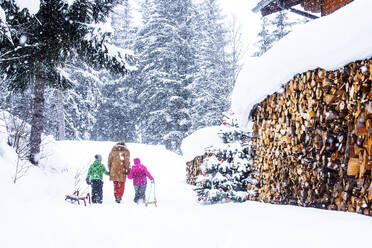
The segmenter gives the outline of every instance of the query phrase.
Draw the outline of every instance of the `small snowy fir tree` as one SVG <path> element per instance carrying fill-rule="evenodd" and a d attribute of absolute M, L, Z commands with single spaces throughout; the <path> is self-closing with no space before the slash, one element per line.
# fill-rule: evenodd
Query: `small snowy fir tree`
<path fill-rule="evenodd" d="M 255 190 L 249 190 L 249 185 L 253 185 L 257 184 L 255 172 L 252 169 L 252 159 L 249 133 L 245 132 L 239 128 L 237 121 L 231 113 L 226 115 L 221 125 L 220 137 L 224 143 L 218 147 L 209 148 L 207 155 L 202 164 L 200 169 L 202 174 L 198 177 L 196 182 L 197 186 L 196 190 L 199 202 L 207 204 L 227 202 L 231 201 L 236 202 L 242 202 L 250 198 L 248 196 L 255 196 Z"/>

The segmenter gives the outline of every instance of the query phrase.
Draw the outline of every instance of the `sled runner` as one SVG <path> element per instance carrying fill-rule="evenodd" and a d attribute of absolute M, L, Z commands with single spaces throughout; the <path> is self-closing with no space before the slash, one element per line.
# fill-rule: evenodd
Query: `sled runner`
<path fill-rule="evenodd" d="M 157 208 L 157 202 L 155 192 L 155 183 L 154 180 L 151 184 L 150 190 L 147 200 L 146 199 L 145 203 L 146 208 L 148 205 L 154 204 Z M 151 197 L 153 191 L 153 198 L 152 202 L 151 199 L 150 201 Z"/>
<path fill-rule="evenodd" d="M 157 203 L 156 199 L 153 201 L 146 201 L 145 204 L 146 207 L 151 204 L 154 204 L 157 208 Z"/>
<path fill-rule="evenodd" d="M 66 195 L 65 197 L 65 201 L 68 201 L 72 203 L 76 203 L 77 202 L 80 206 L 80 201 L 82 201 L 84 202 L 84 206 L 86 206 L 86 200 L 88 200 L 88 203 L 91 204 L 91 198 L 89 193 L 86 194 L 86 196 L 79 196 L 79 190 L 77 190 L 71 195 Z"/>

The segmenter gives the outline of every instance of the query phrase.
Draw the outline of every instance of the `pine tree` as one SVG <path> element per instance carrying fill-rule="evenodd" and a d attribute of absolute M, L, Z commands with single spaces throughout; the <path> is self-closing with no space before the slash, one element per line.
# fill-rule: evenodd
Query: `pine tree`
<path fill-rule="evenodd" d="M 135 128 L 135 117 L 137 104 L 134 101 L 134 97 L 130 85 L 126 84 L 125 78 L 118 78 L 114 75 L 106 74 L 100 78 L 106 82 L 101 89 L 102 99 L 97 111 L 96 118 L 97 120 L 94 125 L 92 136 L 94 140 L 108 140 L 130 142 L 137 142 L 137 134 Z"/>
<path fill-rule="evenodd" d="M 2 56 L 0 62 L 0 70 L 8 76 L 9 85 L 12 90 L 22 91 L 33 85 L 34 91 L 33 116 L 30 141 L 31 145 L 30 160 L 34 165 L 38 163 L 37 155 L 40 151 L 41 135 L 43 131 L 43 118 L 45 97 L 44 95 L 46 86 L 64 89 L 71 87 L 71 81 L 60 73 L 59 68 L 63 67 L 66 61 L 70 61 L 78 57 L 93 66 L 99 68 L 107 68 L 118 73 L 126 73 L 125 56 L 110 56 L 114 50 L 105 44 L 106 35 L 103 31 L 99 32 L 100 25 L 119 0 L 102 0 L 93 1 L 76 0 L 70 7 L 64 0 L 40 0 L 40 11 L 34 15 L 30 15 L 27 10 L 20 10 L 13 0 L 8 0 L 1 3 L 1 8 L 5 11 L 14 44 L 7 39 L 2 39 L 0 43 L 0 52 Z"/>
<path fill-rule="evenodd" d="M 115 46 L 120 47 L 124 49 L 132 49 L 134 40 L 135 39 L 135 35 L 137 28 L 133 22 L 133 18 L 132 14 L 133 10 L 128 0 L 123 0 L 121 4 L 116 7 L 113 11 L 112 16 L 111 14 L 112 25 L 114 29 L 114 32 L 112 36 L 112 42 Z"/>
<path fill-rule="evenodd" d="M 97 140 L 110 140 L 130 142 L 137 142 L 137 134 L 135 129 L 136 119 L 137 105 L 134 101 L 133 86 L 135 82 L 130 74 L 125 76 L 117 75 L 113 75 L 109 73 L 105 73 L 101 75 L 101 79 L 104 83 L 101 90 L 102 96 L 102 102 L 97 113 L 97 121 L 94 126 L 93 138 Z M 132 8 L 128 0 L 124 0 L 122 4 L 115 8 L 111 18 L 114 31 L 112 38 L 112 43 L 116 46 L 128 50 L 132 50 L 137 28 L 132 20 Z M 134 65 L 133 61 L 129 62 Z"/>
<path fill-rule="evenodd" d="M 258 51 L 254 53 L 253 57 L 254 56 L 256 56 L 258 57 L 264 54 L 265 52 L 271 48 L 275 40 L 274 39 L 271 35 L 271 34 L 269 30 L 269 21 L 267 16 L 261 18 L 261 29 L 257 36 L 259 39 L 257 43 L 256 43 L 258 47 Z"/>
<path fill-rule="evenodd" d="M 206 126 L 218 125 L 222 117 L 222 113 L 229 109 L 230 100 L 230 95 L 233 87 L 234 79 L 231 71 L 234 66 L 234 62 L 229 59 L 226 49 L 229 44 L 227 37 L 227 30 L 224 24 L 224 19 L 216 0 L 207 0 L 200 3 L 198 7 L 197 15 L 196 19 L 195 36 L 193 40 L 195 53 L 195 65 L 196 69 L 192 83 L 188 86 L 193 94 L 190 97 L 190 111 L 192 120 L 192 124 L 189 133 Z"/>
<path fill-rule="evenodd" d="M 296 25 L 304 24 L 309 21 L 304 17 L 298 18 L 297 14 L 296 16 L 291 16 L 290 12 L 284 10 L 269 16 L 262 17 L 261 22 L 261 29 L 257 36 L 260 38 L 257 43 L 258 49 L 252 56 L 261 56 L 267 51 L 277 42 L 289 33 L 291 32 L 292 28 Z"/>
<path fill-rule="evenodd" d="M 230 115 L 225 115 L 225 119 L 222 123 L 220 137 L 223 141 L 223 145 L 219 147 L 212 147 L 207 152 L 208 156 L 204 160 L 200 169 L 202 174 L 197 178 L 195 191 L 197 192 L 198 200 L 203 203 L 217 203 L 233 201 L 234 202 L 242 202 L 256 195 L 255 190 L 250 190 L 249 185 L 257 185 L 257 173 L 253 171 L 253 154 L 251 148 L 249 133 L 245 132 L 240 129 L 234 116 Z"/>
<path fill-rule="evenodd" d="M 102 101 L 102 96 L 101 89 L 104 83 L 99 79 L 100 71 L 96 71 L 82 62 L 76 62 L 74 65 L 66 64 L 62 73 L 67 76 L 72 83 L 72 87 L 63 91 L 59 89 L 50 88 L 46 89 L 45 99 L 44 124 L 44 133 L 55 136 L 58 140 L 67 139 L 87 140 L 92 139 L 94 125 L 97 121 L 97 114 Z M 61 130 L 64 132 L 64 138 L 60 135 Z M 60 124 L 65 126 L 63 131 L 61 129 Z"/>
<path fill-rule="evenodd" d="M 170 0 L 160 0 L 156 1 L 148 1 L 147 11 L 145 16 L 144 25 L 139 31 L 135 46 L 135 51 L 141 59 L 135 74 L 136 86 L 134 90 L 137 96 L 136 101 L 141 107 L 141 111 L 138 115 L 138 121 L 139 129 L 142 130 L 142 142 L 153 144 L 162 144 L 171 149 L 179 151 L 181 141 L 189 127 L 191 121 L 188 110 L 188 98 L 190 94 L 188 87 L 194 64 L 193 54 L 190 45 L 189 46 L 192 35 L 189 30 L 189 23 L 192 19 L 192 1 Z"/>
<path fill-rule="evenodd" d="M 272 35 L 274 42 L 276 42 L 278 41 L 288 34 L 291 30 L 293 25 L 295 25 L 295 22 L 290 20 L 288 16 L 288 11 L 279 11 L 275 16 L 275 17 L 271 22 L 271 24 L 274 28 Z"/>

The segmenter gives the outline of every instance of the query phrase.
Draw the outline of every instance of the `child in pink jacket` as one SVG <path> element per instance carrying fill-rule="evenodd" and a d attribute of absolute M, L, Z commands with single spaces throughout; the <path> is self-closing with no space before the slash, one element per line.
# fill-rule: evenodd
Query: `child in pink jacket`
<path fill-rule="evenodd" d="M 128 176 L 129 179 L 133 179 L 133 183 L 135 190 L 135 195 L 134 202 L 138 204 L 140 203 L 144 203 L 145 201 L 145 195 L 147 183 L 147 180 L 146 175 L 151 181 L 151 183 L 154 183 L 154 179 L 147 169 L 146 166 L 142 165 L 140 159 L 135 157 L 134 162 L 134 166 L 132 166 L 131 170 Z"/>

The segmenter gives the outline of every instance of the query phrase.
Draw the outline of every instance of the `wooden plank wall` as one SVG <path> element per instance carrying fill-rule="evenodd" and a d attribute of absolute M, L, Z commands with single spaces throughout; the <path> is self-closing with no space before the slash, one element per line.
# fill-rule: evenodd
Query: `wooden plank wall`
<path fill-rule="evenodd" d="M 284 92 L 271 95 L 257 105 L 257 109 L 251 116 L 254 120 L 254 128 L 257 138 L 253 140 L 257 157 L 255 163 L 260 175 L 258 187 L 258 196 L 256 200 L 276 204 L 288 204 L 344 211 L 356 212 L 372 216 L 372 173 L 371 169 L 372 161 L 372 59 L 347 64 L 344 68 L 334 71 L 326 71 L 320 68 L 299 74 L 284 86 Z"/>
<path fill-rule="evenodd" d="M 329 14 L 349 3 L 353 1 L 354 0 L 284 0 L 282 4 L 286 7 L 292 7 L 298 5 L 296 4 L 301 4 L 301 5 L 304 9 L 305 10 L 310 12 L 317 13 L 321 12 L 321 15 L 324 16 Z M 277 6 L 276 2 L 272 2 L 264 8 L 261 11 L 262 16 L 270 15 L 271 14 L 283 10 Z"/>
<path fill-rule="evenodd" d="M 323 1 L 321 13 L 323 17 L 324 16 L 327 15 L 342 7 L 347 4 L 353 1 L 354 0 L 321 0 Z"/>
<path fill-rule="evenodd" d="M 309 11 L 314 13 L 318 13 L 321 12 L 321 4 L 323 0 L 304 0 L 301 2 L 301 6 L 305 9 L 303 10 Z"/>

